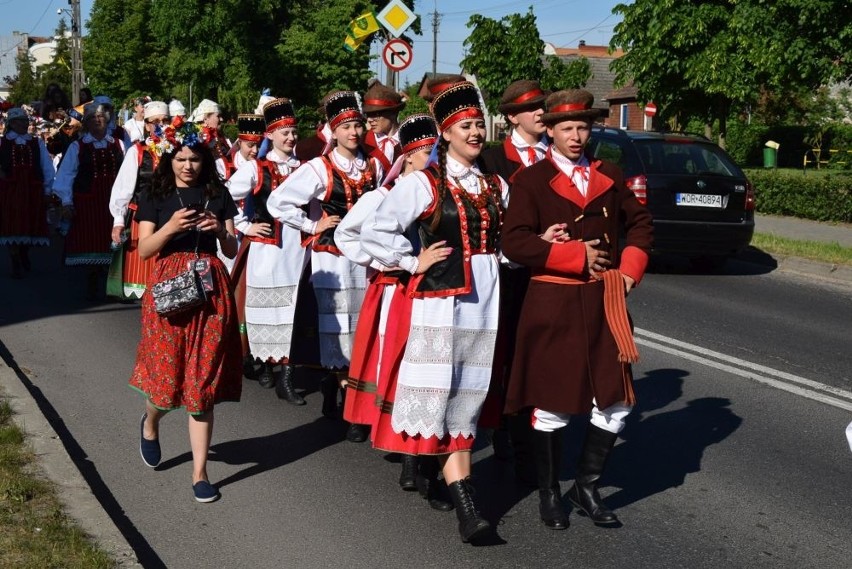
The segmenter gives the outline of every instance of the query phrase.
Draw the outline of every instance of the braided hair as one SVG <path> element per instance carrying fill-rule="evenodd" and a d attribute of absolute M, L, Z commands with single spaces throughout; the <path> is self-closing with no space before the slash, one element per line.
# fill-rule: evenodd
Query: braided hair
<path fill-rule="evenodd" d="M 438 162 L 438 174 L 436 204 L 430 225 L 430 229 L 434 232 L 437 228 L 440 222 L 442 213 L 442 204 L 448 190 L 446 181 L 447 173 L 447 154 L 449 143 L 443 137 L 439 137 L 438 142 L 437 154 Z"/>

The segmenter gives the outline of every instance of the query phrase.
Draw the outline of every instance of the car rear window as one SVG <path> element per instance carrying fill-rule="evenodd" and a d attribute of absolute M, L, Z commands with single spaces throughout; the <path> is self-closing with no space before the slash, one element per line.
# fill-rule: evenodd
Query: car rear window
<path fill-rule="evenodd" d="M 702 174 L 712 174 L 733 177 L 743 177 L 743 173 L 721 148 L 711 143 L 689 141 L 655 140 L 636 140 L 635 146 L 647 174 L 693 175 Z"/>

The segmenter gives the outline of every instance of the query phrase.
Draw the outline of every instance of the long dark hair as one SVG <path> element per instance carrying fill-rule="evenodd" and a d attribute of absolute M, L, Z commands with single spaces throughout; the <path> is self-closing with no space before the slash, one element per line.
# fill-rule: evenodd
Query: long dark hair
<path fill-rule="evenodd" d="M 442 213 L 442 205 L 448 190 L 446 181 L 447 171 L 446 163 L 449 144 L 442 136 L 439 136 L 437 147 L 438 170 L 437 191 L 437 199 L 436 204 L 430 225 L 430 229 L 434 232 L 437 228 L 440 222 Z"/>
<path fill-rule="evenodd" d="M 196 185 L 205 187 L 205 198 L 212 199 L 218 197 L 227 189 L 217 171 L 214 156 L 210 148 L 205 144 L 198 144 L 190 149 L 202 157 L 202 167 Z M 164 153 L 153 173 L 149 195 L 154 198 L 165 199 L 176 191 L 175 177 L 172 165 L 174 156 L 179 150 L 169 153 Z"/>

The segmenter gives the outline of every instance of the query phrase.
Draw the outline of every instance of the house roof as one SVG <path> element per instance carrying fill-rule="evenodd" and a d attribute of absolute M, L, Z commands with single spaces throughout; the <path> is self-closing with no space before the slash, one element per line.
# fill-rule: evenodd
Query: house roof
<path fill-rule="evenodd" d="M 22 36 L 18 35 L 5 35 L 0 37 L 0 88 L 7 88 L 5 77 L 16 77 L 18 72 L 17 67 L 18 48 L 22 41 Z"/>
<path fill-rule="evenodd" d="M 609 46 L 601 46 L 587 45 L 582 41 L 577 48 L 555 48 L 555 55 L 567 63 L 578 60 L 581 56 L 586 58 L 590 66 L 591 76 L 585 87 L 595 97 L 594 108 L 605 109 L 609 108 L 607 100 L 608 96 L 613 90 L 616 74 L 609 69 L 610 63 L 625 54 L 620 48 L 609 54 Z"/>
<path fill-rule="evenodd" d="M 638 90 L 632 82 L 630 84 L 618 89 L 612 91 L 604 98 L 608 101 L 628 99 L 636 99 L 638 95 Z"/>

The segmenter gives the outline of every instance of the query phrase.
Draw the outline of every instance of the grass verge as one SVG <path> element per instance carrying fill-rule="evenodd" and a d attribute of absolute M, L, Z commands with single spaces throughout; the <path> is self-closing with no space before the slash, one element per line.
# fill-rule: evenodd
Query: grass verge
<path fill-rule="evenodd" d="M 756 232 L 753 236 L 751 246 L 772 254 L 794 256 L 834 264 L 852 266 L 852 248 L 842 246 L 836 242 L 828 243 L 796 240 L 782 237 L 776 235 Z"/>
<path fill-rule="evenodd" d="M 21 569 L 39 569 L 51 567 L 90 569 L 111 568 L 116 565 L 107 554 L 93 545 L 82 531 L 64 514 L 51 484 L 42 478 L 37 468 L 35 457 L 27 446 L 24 433 L 12 420 L 14 412 L 8 402 L 0 392 L 0 567 L 13 567 Z"/>

